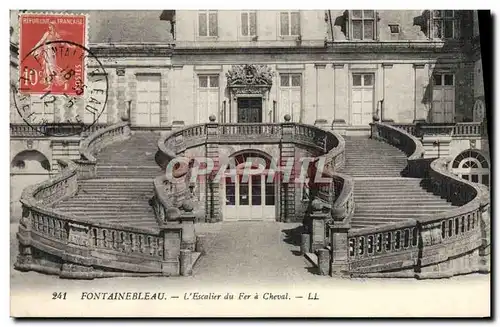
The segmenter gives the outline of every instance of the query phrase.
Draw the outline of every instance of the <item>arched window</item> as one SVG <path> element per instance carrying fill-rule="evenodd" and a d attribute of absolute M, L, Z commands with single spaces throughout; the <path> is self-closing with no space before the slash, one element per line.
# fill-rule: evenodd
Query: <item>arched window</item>
<path fill-rule="evenodd" d="M 485 156 L 475 150 L 466 150 L 461 153 L 453 160 L 452 167 L 452 172 L 462 178 L 476 183 L 481 183 L 489 187 L 490 182 L 489 163 Z"/>

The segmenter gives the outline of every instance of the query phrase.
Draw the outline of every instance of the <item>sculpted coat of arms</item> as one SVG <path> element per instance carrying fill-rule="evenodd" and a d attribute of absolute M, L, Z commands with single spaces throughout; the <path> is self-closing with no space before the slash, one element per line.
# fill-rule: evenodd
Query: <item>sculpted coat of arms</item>
<path fill-rule="evenodd" d="M 233 65 L 231 70 L 226 73 L 227 78 L 229 87 L 242 86 L 264 86 L 271 87 L 274 73 L 271 68 L 266 65 L 252 65 L 246 64 L 244 65 Z"/>

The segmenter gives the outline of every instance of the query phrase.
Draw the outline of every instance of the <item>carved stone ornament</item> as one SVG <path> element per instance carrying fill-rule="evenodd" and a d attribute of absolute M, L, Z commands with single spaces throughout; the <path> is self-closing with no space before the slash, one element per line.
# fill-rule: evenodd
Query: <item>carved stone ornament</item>
<path fill-rule="evenodd" d="M 275 75 L 271 68 L 266 65 L 252 65 L 246 64 L 244 65 L 233 65 L 231 70 L 226 73 L 228 83 L 228 87 L 235 87 L 258 86 L 270 88 L 272 85 L 272 80 Z"/>

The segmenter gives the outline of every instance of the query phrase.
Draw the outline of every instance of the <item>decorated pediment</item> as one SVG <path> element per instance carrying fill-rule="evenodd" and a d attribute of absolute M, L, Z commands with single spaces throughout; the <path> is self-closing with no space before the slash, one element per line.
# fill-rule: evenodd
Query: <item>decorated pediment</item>
<path fill-rule="evenodd" d="M 237 87 L 242 87 L 246 88 L 251 87 L 263 87 L 270 88 L 272 85 L 272 80 L 274 76 L 274 72 L 266 65 L 252 65 L 246 64 L 244 65 L 233 65 L 231 69 L 226 74 L 228 85 L 228 87 L 232 88 Z"/>

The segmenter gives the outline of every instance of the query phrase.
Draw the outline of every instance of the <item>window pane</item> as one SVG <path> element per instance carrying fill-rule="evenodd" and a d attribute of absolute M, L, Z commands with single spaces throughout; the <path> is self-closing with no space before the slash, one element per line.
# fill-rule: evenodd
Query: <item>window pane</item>
<path fill-rule="evenodd" d="M 438 86 L 442 85 L 442 79 L 441 74 L 434 74 L 433 77 L 434 85 Z"/>
<path fill-rule="evenodd" d="M 371 74 L 365 74 L 367 75 L 363 75 L 364 79 L 364 86 L 369 86 L 373 85 L 373 75 Z"/>
<path fill-rule="evenodd" d="M 372 20 L 365 20 L 364 23 L 364 39 L 367 40 L 373 40 L 374 38 L 374 21 Z"/>
<path fill-rule="evenodd" d="M 248 36 L 249 31 L 248 28 L 248 13 L 242 13 L 241 16 L 241 21 L 242 35 L 244 36 Z"/>
<path fill-rule="evenodd" d="M 209 16 L 209 35 L 212 36 L 217 36 L 217 13 L 210 13 Z"/>
<path fill-rule="evenodd" d="M 253 176 L 252 177 L 252 205 L 261 205 L 261 188 L 262 190 L 261 179 L 262 177 L 259 175 L 255 175 Z"/>
<path fill-rule="evenodd" d="M 209 87 L 208 86 L 208 76 L 199 76 L 199 86 L 203 88 Z"/>
<path fill-rule="evenodd" d="M 444 12 L 444 16 L 447 17 L 452 18 L 454 15 L 454 11 L 452 10 L 445 10 Z"/>
<path fill-rule="evenodd" d="M 207 26 L 206 13 L 199 13 L 199 23 L 198 21 L 199 29 L 199 36 L 207 36 Z"/>
<path fill-rule="evenodd" d="M 289 75 L 284 74 L 286 75 L 280 75 L 280 85 L 283 86 L 289 86 Z"/>
<path fill-rule="evenodd" d="M 472 175 L 471 176 L 471 181 L 475 183 L 478 183 L 478 175 L 474 174 Z"/>
<path fill-rule="evenodd" d="M 235 205 L 235 186 L 232 182 L 230 177 L 227 177 L 226 180 L 226 205 Z"/>
<path fill-rule="evenodd" d="M 250 34 L 251 35 L 257 35 L 256 30 L 256 12 L 251 12 L 249 15 Z"/>
<path fill-rule="evenodd" d="M 437 38 L 441 38 L 442 36 L 442 21 L 440 20 L 435 20 L 434 23 L 434 37 Z"/>
<path fill-rule="evenodd" d="M 482 184 L 483 184 L 489 187 L 489 175 L 482 175 Z"/>
<path fill-rule="evenodd" d="M 352 18 L 362 18 L 362 11 L 360 10 L 352 10 Z"/>
<path fill-rule="evenodd" d="M 469 175 L 462 175 L 462 178 L 466 180 L 469 180 Z"/>
<path fill-rule="evenodd" d="M 300 35 L 300 17 L 299 12 L 292 12 L 291 15 L 291 35 Z"/>
<path fill-rule="evenodd" d="M 267 182 L 265 190 L 266 194 L 265 199 L 265 205 L 275 205 L 274 185 L 275 184 L 268 183 Z"/>
<path fill-rule="evenodd" d="M 374 10 L 364 10 L 363 12 L 364 18 L 374 18 Z"/>
<path fill-rule="evenodd" d="M 359 40 L 362 38 L 362 21 L 360 20 L 358 21 L 352 21 L 352 26 L 353 34 L 352 39 Z"/>
<path fill-rule="evenodd" d="M 242 205 L 249 205 L 249 195 L 248 193 L 249 187 L 248 183 L 240 183 L 239 188 L 239 204 Z"/>
<path fill-rule="evenodd" d="M 453 29 L 454 21 L 452 20 L 448 20 L 444 21 L 444 37 L 447 38 L 453 38 Z"/>
<path fill-rule="evenodd" d="M 300 86 L 301 84 L 301 75 L 292 75 L 292 86 Z"/>
<path fill-rule="evenodd" d="M 219 87 L 219 79 L 217 75 L 213 75 L 215 76 L 210 76 L 210 87 Z"/>
<path fill-rule="evenodd" d="M 353 86 L 359 86 L 363 85 L 361 83 L 361 76 L 363 75 L 357 74 L 353 74 Z"/>
<path fill-rule="evenodd" d="M 281 35 L 289 35 L 289 16 L 287 12 L 282 12 L 280 15 L 280 31 Z"/>
<path fill-rule="evenodd" d="M 447 74 L 448 75 L 444 75 L 444 85 L 454 85 L 453 80 L 454 78 L 453 77 L 455 76 L 451 75 Z"/>

